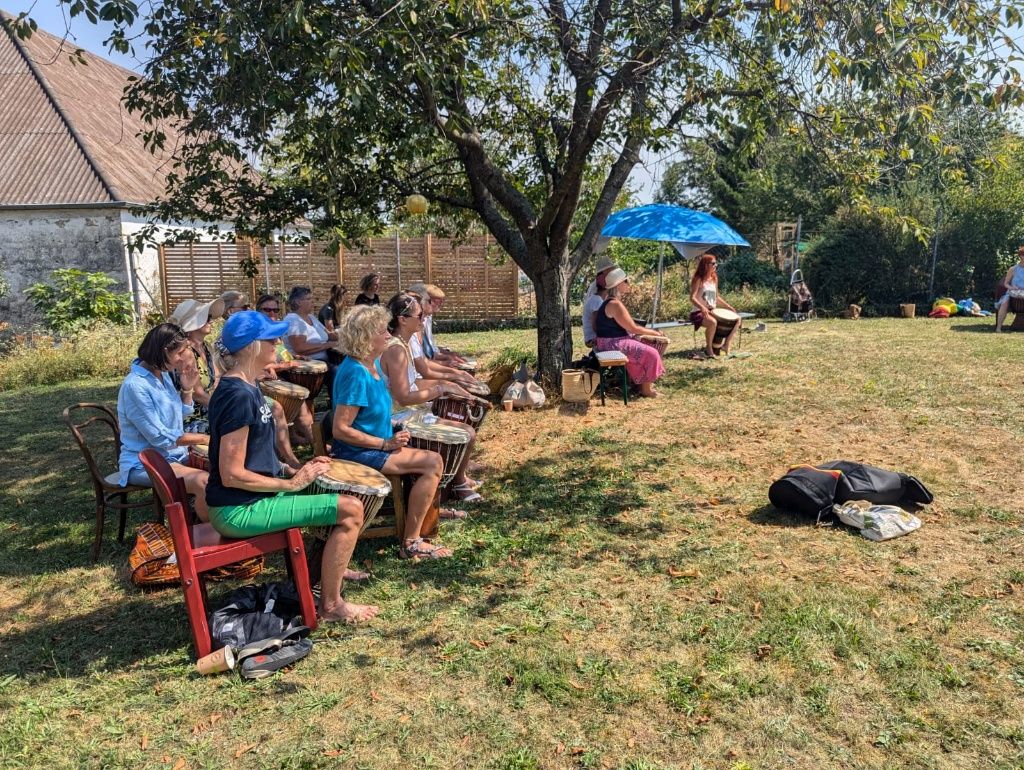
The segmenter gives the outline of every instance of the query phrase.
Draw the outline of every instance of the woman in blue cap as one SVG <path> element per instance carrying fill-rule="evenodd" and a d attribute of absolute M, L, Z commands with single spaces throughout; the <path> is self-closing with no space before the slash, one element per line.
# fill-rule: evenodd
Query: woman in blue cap
<path fill-rule="evenodd" d="M 227 537 L 247 537 L 292 527 L 333 526 L 324 549 L 320 612 L 323 620 L 354 623 L 372 619 L 379 611 L 376 606 L 352 604 L 341 599 L 342 584 L 363 520 L 363 506 L 355 497 L 333 494 L 296 494 L 329 468 L 330 458 L 315 458 L 298 469 L 291 478 L 278 478 L 279 461 L 275 453 L 275 425 L 271 410 L 255 382 L 266 367 L 276 361 L 276 340 L 289 329 L 286 322 L 274 322 L 257 311 L 240 311 L 229 318 L 215 347 L 224 373 L 209 405 L 210 437 L 210 477 L 206 492 L 211 524 Z"/>

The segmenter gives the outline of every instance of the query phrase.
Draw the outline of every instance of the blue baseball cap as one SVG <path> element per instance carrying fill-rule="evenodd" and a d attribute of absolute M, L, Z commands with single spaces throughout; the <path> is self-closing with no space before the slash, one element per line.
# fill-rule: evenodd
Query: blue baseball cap
<path fill-rule="evenodd" d="M 230 316 L 224 325 L 221 335 L 221 342 L 229 353 L 235 353 L 253 342 L 257 340 L 273 340 L 281 337 L 287 332 L 289 325 L 286 321 L 274 322 L 261 312 L 249 310 L 236 313 Z"/>

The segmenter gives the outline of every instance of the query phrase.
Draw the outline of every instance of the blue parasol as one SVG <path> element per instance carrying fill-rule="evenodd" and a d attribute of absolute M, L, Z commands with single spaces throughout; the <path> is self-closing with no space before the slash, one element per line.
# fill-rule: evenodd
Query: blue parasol
<path fill-rule="evenodd" d="M 663 204 L 652 204 L 623 210 L 610 215 L 601 233 L 602 237 L 617 237 L 706 246 L 718 245 L 749 246 L 748 242 L 730 226 L 710 214 L 682 207 Z"/>

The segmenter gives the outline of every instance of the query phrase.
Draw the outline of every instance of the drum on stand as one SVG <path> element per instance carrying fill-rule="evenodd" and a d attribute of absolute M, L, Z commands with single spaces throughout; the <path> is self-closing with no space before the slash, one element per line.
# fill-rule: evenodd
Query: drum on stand
<path fill-rule="evenodd" d="M 186 464 L 190 467 L 204 471 L 210 472 L 209 445 L 189 445 Z"/>
<path fill-rule="evenodd" d="M 310 398 L 309 389 L 297 384 L 281 380 L 260 380 L 259 386 L 262 393 L 281 404 L 287 422 L 290 426 L 298 415 L 303 403 Z"/>
<path fill-rule="evenodd" d="M 321 390 L 329 368 L 325 362 L 317 360 L 293 361 L 291 367 L 279 370 L 279 376 L 288 381 L 301 386 L 308 390 L 308 399 L 315 399 Z"/>
<path fill-rule="evenodd" d="M 391 492 L 391 484 L 385 476 L 372 468 L 361 464 L 342 460 L 332 460 L 330 469 L 316 478 L 304 491 L 309 494 L 341 494 L 354 497 L 362 502 L 364 515 L 361 531 L 365 530 L 379 512 L 386 498 Z M 313 544 L 307 551 L 307 561 L 310 569 L 311 585 L 315 585 L 321 579 L 323 547 L 331 531 L 332 527 L 315 527 L 310 529 L 313 539 Z"/>
<path fill-rule="evenodd" d="M 669 342 L 668 338 L 657 335 L 638 335 L 636 339 L 645 344 L 656 349 L 660 356 L 662 356 L 666 353 Z"/>
<path fill-rule="evenodd" d="M 739 322 L 740 318 L 736 312 L 723 308 L 714 308 L 711 312 L 717 323 L 713 341 L 713 349 L 717 351 L 721 348 L 726 339 Z"/>

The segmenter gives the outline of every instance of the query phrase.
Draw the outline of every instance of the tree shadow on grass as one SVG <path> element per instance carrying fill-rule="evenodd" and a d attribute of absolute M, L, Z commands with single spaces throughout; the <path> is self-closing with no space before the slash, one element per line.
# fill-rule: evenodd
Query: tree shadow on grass
<path fill-rule="evenodd" d="M 994 334 L 994 326 L 995 322 L 993 317 L 991 324 L 950 324 L 949 331 L 987 334 Z M 1010 333 L 1017 330 L 1011 329 L 1008 324 L 1004 326 L 1003 333 Z"/>
<path fill-rule="evenodd" d="M 60 415 L 65 407 L 80 402 L 101 403 L 114 408 L 118 385 L 68 384 L 0 394 L 0 434 L 6 438 L 0 447 L 0 463 L 8 470 L 4 492 L 0 499 L 0 525 L 4 540 L 0 548 L 0 575 L 28 575 L 89 565 L 95 515 L 95 497 L 84 459 Z M 128 533 L 123 546 L 116 543 L 117 513 L 108 510 L 100 561 L 108 561 L 112 556 L 123 563 L 130 547 Z M 127 533 L 132 532 L 137 524 L 152 518 L 152 508 L 129 512 Z"/>
<path fill-rule="evenodd" d="M 749 513 L 747 517 L 750 522 L 755 524 L 788 528 L 809 527 L 815 526 L 814 519 L 798 514 L 784 512 L 779 510 L 769 503 L 760 507 Z"/>

